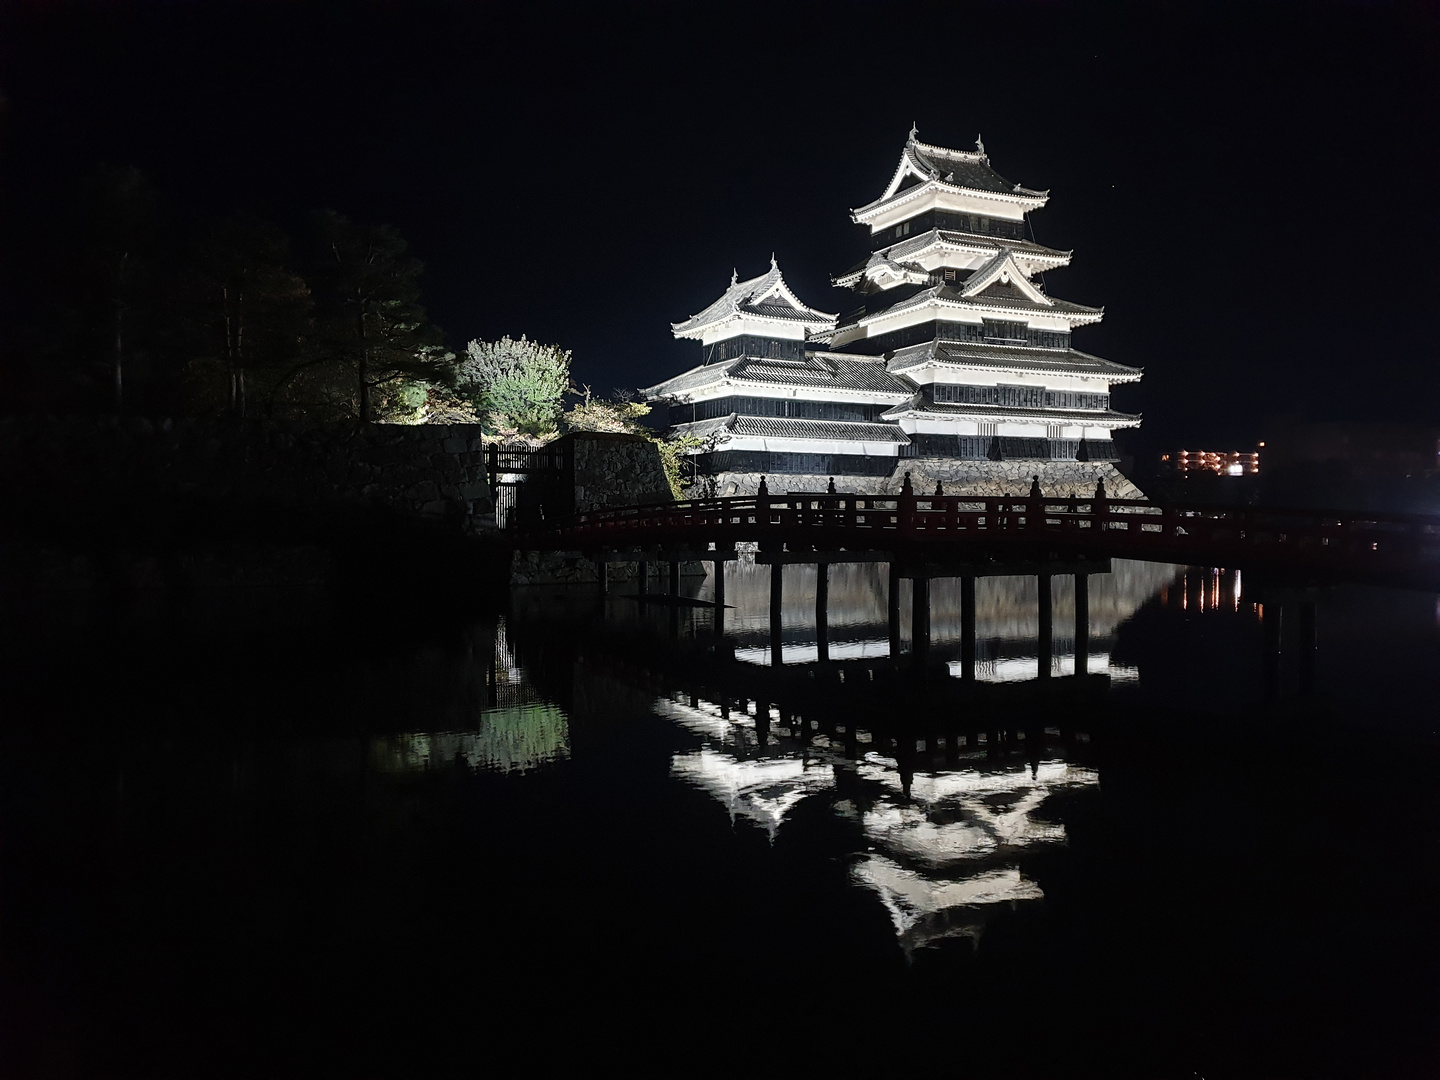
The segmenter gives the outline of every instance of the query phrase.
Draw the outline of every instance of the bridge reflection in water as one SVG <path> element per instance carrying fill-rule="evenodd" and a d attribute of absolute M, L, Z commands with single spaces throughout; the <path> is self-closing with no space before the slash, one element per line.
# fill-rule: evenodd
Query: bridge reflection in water
<path fill-rule="evenodd" d="M 1043 899 L 1042 888 L 1023 870 L 1022 861 L 1066 840 L 1065 827 L 1046 805 L 1052 796 L 1095 788 L 1100 777 L 1089 753 L 1112 679 L 1135 679 L 1135 669 L 1112 661 L 1116 629 L 1143 604 L 1186 580 L 1179 567 L 1117 561 L 1107 572 L 1057 579 L 1048 596 L 1037 576 L 1000 574 L 923 581 L 897 578 L 888 564 L 786 565 L 777 599 L 775 567 L 744 560 L 729 565 L 721 592 L 729 606 L 714 607 L 715 579 L 693 582 L 690 597 L 607 596 L 597 610 L 592 598 L 517 594 L 513 635 L 521 651 L 556 652 L 556 626 L 568 622 L 581 662 L 550 666 L 577 681 L 570 690 L 576 703 L 606 697 L 606 690 L 580 683 L 618 679 L 651 695 L 651 708 L 694 740 L 671 756 L 670 775 L 714 798 L 737 824 L 761 830 L 773 843 L 795 813 L 823 811 L 849 852 L 851 881 L 881 902 L 906 953 L 955 937 L 978 940 L 990 911 Z M 583 707 L 571 726 L 584 728 Z"/>
<path fill-rule="evenodd" d="M 973 635 L 975 677 L 981 681 L 1015 681 L 1039 676 L 1043 625 L 1040 599 L 1047 580 L 1032 574 L 996 574 L 931 578 L 917 589 L 915 577 L 890 578 L 889 563 L 841 563 L 826 567 L 801 563 L 784 566 L 778 625 L 774 603 L 775 568 L 758 563 L 740 562 L 726 572 L 724 634 L 734 641 L 736 659 L 763 664 L 772 663 L 777 637 L 782 664 L 833 661 L 911 656 L 916 652 L 916 593 L 929 602 L 917 625 L 928 636 L 929 662 L 950 665 L 952 675 L 963 676 L 966 635 Z M 1134 669 L 1112 668 L 1110 658 L 1116 628 L 1146 600 L 1168 587 L 1180 570 L 1175 566 L 1116 560 L 1107 573 L 1049 574 L 1050 675 L 1077 672 L 1077 601 L 1086 604 L 1085 671 L 1123 678 L 1134 677 Z M 698 594 L 707 600 L 714 595 L 712 576 Z"/>

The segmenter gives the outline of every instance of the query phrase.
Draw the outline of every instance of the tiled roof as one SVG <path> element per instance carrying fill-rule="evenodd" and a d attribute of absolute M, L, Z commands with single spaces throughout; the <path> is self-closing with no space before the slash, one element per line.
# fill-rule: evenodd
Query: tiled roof
<path fill-rule="evenodd" d="M 1003 247 L 989 262 L 975 270 L 958 289 L 961 295 L 969 297 L 1002 298 L 1036 303 L 1046 307 L 1053 307 L 1057 301 L 1045 295 L 1027 279 L 1016 264 L 1013 250 Z"/>
<path fill-rule="evenodd" d="M 1118 426 L 1134 426 L 1142 422 L 1139 415 L 1122 413 L 1111 409 L 1097 410 L 1043 408 L 972 404 L 940 403 L 923 398 L 909 403 L 894 407 L 881 415 L 886 418 L 897 418 L 911 412 L 920 415 L 957 416 L 994 419 L 1025 420 Z"/>
<path fill-rule="evenodd" d="M 934 299 L 951 302 L 961 306 L 968 306 L 973 304 L 1045 314 L 1103 315 L 1103 308 L 1090 307 L 1052 298 L 1049 305 L 1039 304 L 1028 299 L 1015 299 L 1009 296 L 986 294 L 974 296 L 962 296 L 958 289 L 947 283 L 919 291 L 910 297 L 882 310 L 886 312 L 896 312 L 922 305 Z M 866 317 L 872 319 L 883 311 L 868 312 Z"/>
<path fill-rule="evenodd" d="M 1013 194 L 1018 186 L 1000 176 L 989 164 L 987 160 L 976 161 L 973 154 L 955 151 L 914 141 L 907 149 L 921 168 L 927 170 L 933 169 L 944 182 L 977 190 Z"/>
<path fill-rule="evenodd" d="M 1048 248 L 1026 240 L 992 237 L 981 234 L 966 233 L 953 230 L 932 229 L 927 232 L 903 240 L 882 250 L 889 258 L 903 260 L 938 242 L 981 248 L 998 252 L 1003 246 L 1022 256 L 1051 257 L 1057 259 L 1068 258 L 1071 253 Z"/>
<path fill-rule="evenodd" d="M 734 382 L 885 393 L 899 396 L 912 394 L 915 386 L 902 375 L 891 372 L 880 358 L 857 357 L 825 353 L 810 356 L 803 362 L 756 358 L 743 358 L 697 368 L 644 391 L 646 398 L 667 397 L 715 385 L 727 378 Z"/>
<path fill-rule="evenodd" d="M 857 320 L 852 316 L 848 321 L 831 328 L 815 332 L 810 335 L 808 340 L 816 344 L 827 345 L 831 343 L 838 332 L 854 328 Z"/>
<path fill-rule="evenodd" d="M 900 394 L 913 393 L 912 385 L 908 380 L 889 371 L 882 360 L 860 358 L 827 353 L 808 357 L 804 365 L 760 359 L 743 359 L 730 373 L 731 380 L 771 383 Z"/>
<path fill-rule="evenodd" d="M 941 243 L 989 253 L 992 257 L 1007 249 L 1021 260 L 1031 259 L 1062 264 L 1069 261 L 1071 252 L 1052 249 L 1027 241 L 996 238 L 947 230 L 933 229 L 877 251 L 832 279 L 838 287 L 852 285 L 865 270 L 885 263 L 900 264 L 919 256 L 925 251 Z"/>
<path fill-rule="evenodd" d="M 1102 376 L 1113 382 L 1136 381 L 1141 375 L 1142 369 L 1129 367 L 1073 349 L 1046 349 L 1011 346 L 948 342 L 941 340 L 903 348 L 895 351 L 887 366 L 890 371 L 898 373 L 912 370 L 934 360 L 944 364 L 978 368 Z"/>
<path fill-rule="evenodd" d="M 807 310 L 801 311 L 791 305 L 774 299 L 768 299 L 760 303 L 739 305 L 740 310 L 769 317 L 808 322 L 827 322 L 831 320 Z"/>
<path fill-rule="evenodd" d="M 1002 195 L 1043 204 L 1049 193 L 1021 187 L 1006 180 L 993 169 L 982 149 L 975 151 L 961 151 L 919 142 L 913 130 L 890 184 L 881 198 L 853 211 L 852 216 L 859 220 L 911 189 L 932 180 L 942 185 L 994 195 Z M 907 175 L 921 178 L 918 183 L 903 183 Z"/>
<path fill-rule="evenodd" d="M 775 438 L 877 442 L 904 445 L 910 442 L 909 437 L 894 424 L 833 421 L 746 416 L 733 414 L 729 417 L 687 426 L 685 430 L 693 434 L 702 435 L 700 429 L 710 424 L 704 434 L 723 429 L 734 435 L 767 438 Z"/>
<path fill-rule="evenodd" d="M 654 386 L 640 391 L 646 399 L 653 399 L 672 396 L 700 389 L 721 382 L 732 368 L 743 361 L 738 359 L 719 363 L 699 366 Z"/>
<path fill-rule="evenodd" d="M 731 424 L 736 418 L 736 414 L 731 414 L 727 416 L 688 423 L 674 425 L 674 433 L 693 436 L 699 438 L 705 438 L 717 432 L 729 430 Z"/>
<path fill-rule="evenodd" d="M 828 326 L 836 316 L 812 309 L 799 300 L 785 283 L 777 264 L 773 259 L 769 273 L 741 282 L 733 280 L 721 297 L 690 319 L 672 325 L 672 331 L 678 336 L 694 336 L 704 327 L 736 314 L 746 314 L 795 322 Z"/>

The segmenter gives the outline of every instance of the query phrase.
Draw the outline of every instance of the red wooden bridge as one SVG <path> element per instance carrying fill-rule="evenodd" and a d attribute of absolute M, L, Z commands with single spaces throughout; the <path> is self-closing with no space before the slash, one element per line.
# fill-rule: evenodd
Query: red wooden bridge
<path fill-rule="evenodd" d="M 700 553 L 752 542 L 769 551 L 872 553 L 872 557 L 943 562 L 998 558 L 1122 558 L 1269 571 L 1286 578 L 1313 582 L 1356 581 L 1440 591 L 1440 516 L 1227 507 L 1087 497 L 1052 498 L 792 493 L 621 507 L 583 512 L 514 532 L 512 541 L 519 549 L 598 552 L 667 551 L 674 557 L 706 558 Z"/>

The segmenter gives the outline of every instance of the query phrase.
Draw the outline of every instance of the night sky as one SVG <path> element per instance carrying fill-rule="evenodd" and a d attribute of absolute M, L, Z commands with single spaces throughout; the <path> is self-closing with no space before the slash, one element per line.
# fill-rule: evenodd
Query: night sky
<path fill-rule="evenodd" d="M 1102 324 L 1076 332 L 1076 347 L 1147 371 L 1141 384 L 1117 389 L 1116 407 L 1146 415 L 1132 449 L 1252 446 L 1274 414 L 1440 423 L 1436 184 L 1440 91 L 1440 6 L 1432 4 L 899 4 L 511 4 L 213 3 L 0 4 L 0 139 L 6 279 L 15 291 L 63 191 L 101 162 L 138 165 L 181 217 L 250 209 L 297 231 L 318 207 L 397 226 L 426 265 L 425 304 L 456 350 L 470 338 L 525 334 L 573 349 L 575 377 L 601 391 L 652 384 L 697 362 L 697 346 L 673 341 L 667 326 L 712 302 L 736 267 L 742 277 L 763 272 L 773 251 L 802 300 L 831 312 L 856 306 L 828 281 L 866 253 L 865 233 L 847 214 L 881 194 L 914 120 L 924 141 L 969 148 L 981 132 L 993 164 L 1009 180 L 1053 193 L 1031 220 L 1039 242 L 1075 252 L 1073 266 L 1046 276 L 1052 295 L 1107 309 Z"/>

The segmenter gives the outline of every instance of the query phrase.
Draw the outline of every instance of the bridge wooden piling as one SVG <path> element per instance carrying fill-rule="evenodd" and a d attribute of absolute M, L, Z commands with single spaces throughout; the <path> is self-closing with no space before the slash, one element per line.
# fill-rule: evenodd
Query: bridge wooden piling
<path fill-rule="evenodd" d="M 918 667 L 923 668 L 929 657 L 930 635 L 930 577 L 918 575 L 912 578 L 912 617 L 911 621 L 912 653 L 914 664 Z"/>
<path fill-rule="evenodd" d="M 1049 573 L 1043 570 L 1037 575 L 1039 628 L 1038 643 L 1038 677 L 1044 679 L 1051 678 L 1053 662 L 1053 622 L 1052 579 Z"/>
<path fill-rule="evenodd" d="M 770 615 L 771 665 L 777 668 L 783 665 L 782 627 L 783 619 L 783 562 L 771 565 Z"/>
<path fill-rule="evenodd" d="M 817 648 L 817 658 L 820 663 L 829 663 L 828 607 L 829 564 L 824 562 L 817 564 L 815 611 Z"/>
<path fill-rule="evenodd" d="M 973 572 L 961 575 L 961 651 L 962 679 L 970 683 L 976 680 L 976 576 Z"/>
<path fill-rule="evenodd" d="M 892 659 L 898 658 L 900 654 L 900 627 L 899 623 L 900 601 L 900 567 L 893 559 L 889 565 L 887 601 L 887 613 L 889 644 L 889 652 Z"/>

